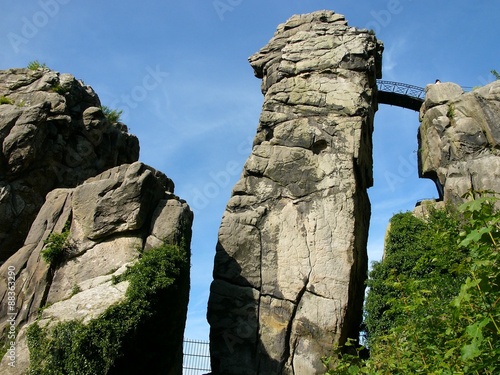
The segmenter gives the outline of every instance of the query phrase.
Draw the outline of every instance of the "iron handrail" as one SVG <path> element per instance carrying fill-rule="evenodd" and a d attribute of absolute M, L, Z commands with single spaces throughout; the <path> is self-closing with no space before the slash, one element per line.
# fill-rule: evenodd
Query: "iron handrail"
<path fill-rule="evenodd" d="M 381 80 L 377 80 L 378 91 L 380 91 L 398 94 L 408 96 L 412 98 L 418 99 L 423 101 L 425 98 L 425 89 L 420 87 L 404 83 L 389 81 Z"/>

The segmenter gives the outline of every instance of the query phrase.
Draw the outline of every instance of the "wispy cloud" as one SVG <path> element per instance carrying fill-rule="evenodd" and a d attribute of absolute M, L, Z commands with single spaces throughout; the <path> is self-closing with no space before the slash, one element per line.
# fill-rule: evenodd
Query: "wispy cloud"
<path fill-rule="evenodd" d="M 387 44 L 385 49 L 383 53 L 383 62 L 382 66 L 383 70 L 383 75 L 384 79 L 389 80 L 395 79 L 394 71 L 398 65 L 398 61 L 401 61 L 401 57 L 405 52 L 407 48 L 407 41 L 405 37 L 398 37 Z"/>

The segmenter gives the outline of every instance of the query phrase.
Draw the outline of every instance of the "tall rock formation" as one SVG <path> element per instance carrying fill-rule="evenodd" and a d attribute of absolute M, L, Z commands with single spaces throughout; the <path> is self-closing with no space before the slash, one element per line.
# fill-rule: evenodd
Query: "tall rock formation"
<path fill-rule="evenodd" d="M 135 162 L 139 156 L 139 146 L 137 138 L 129 133 L 123 124 L 109 122 L 102 113 L 99 99 L 92 89 L 71 75 L 40 68 L 36 70 L 24 69 L 12 69 L 0 72 L 0 261 L 4 261 L 20 247 L 48 193 L 53 189 L 73 187 L 89 178 L 117 165 Z"/>
<path fill-rule="evenodd" d="M 430 178 L 435 181 L 445 201 L 456 202 L 461 201 L 464 194 L 469 190 L 488 190 L 500 192 L 500 80 L 466 93 L 457 85 L 453 83 L 430 84 L 427 88 L 426 98 L 421 110 L 421 125 L 419 129 L 419 170 L 420 176 Z"/>
<path fill-rule="evenodd" d="M 138 161 L 140 146 L 136 137 L 128 133 L 126 126 L 104 114 L 99 99 L 92 89 L 68 74 L 60 74 L 45 68 L 34 70 L 14 68 L 0 73 L 0 276 L 0 374 L 46 374 L 46 373 L 103 375 L 144 373 L 178 375 L 182 373 L 183 336 L 189 295 L 190 240 L 193 215 L 186 202 L 174 195 L 174 183 L 164 174 Z"/>
<path fill-rule="evenodd" d="M 189 290 L 189 266 L 192 213 L 186 203 L 174 195 L 174 184 L 165 175 L 141 163 L 137 162 L 116 167 L 86 181 L 75 189 L 57 189 L 49 193 L 22 247 L 0 267 L 0 274 L 9 276 L 0 278 L 0 337 L 6 338 L 13 326 L 17 331 L 15 343 L 8 346 L 14 349 L 14 366 L 9 365 L 13 359 L 8 351 L 0 365 L 2 374 L 26 374 L 30 365 L 35 374 L 45 368 L 51 368 L 58 373 L 74 373 L 71 366 L 80 366 L 84 374 L 182 374 L 182 345 Z M 135 283 L 141 282 L 141 290 L 131 294 L 132 279 L 123 276 L 151 251 L 166 244 L 178 246 L 178 255 L 184 260 L 177 265 L 179 271 L 166 270 L 161 267 L 167 254 L 160 254 L 151 268 L 144 267 Z M 28 331 L 35 324 L 48 331 L 48 338 L 40 341 L 31 332 L 32 344 L 28 351 Z M 64 322 L 71 322 L 76 326 L 65 326 L 70 337 L 69 341 L 49 330 L 57 327 Z M 62 253 L 47 259 L 47 251 L 53 251 L 58 246 Z M 85 334 L 95 336 L 82 344 L 78 342 Z M 36 353 L 36 348 L 46 350 L 42 358 Z M 69 346 L 71 355 L 62 354 L 65 346 Z M 63 233 L 64 239 L 57 243 L 58 233 Z M 93 366 L 98 366 L 100 372 L 94 372 Z M 88 331 L 78 325 L 81 321 Z M 164 279 L 174 276 L 175 280 Z"/>
<path fill-rule="evenodd" d="M 237 374 L 292 374 L 303 375 L 324 373 L 321 358 L 329 353 L 335 343 L 342 343 L 349 337 L 357 337 L 362 315 L 362 306 L 367 268 L 366 246 L 370 213 L 370 206 L 366 191 L 372 184 L 372 141 L 373 119 L 376 108 L 376 77 L 380 76 L 382 46 L 371 33 L 348 26 L 343 16 L 329 11 L 321 11 L 306 15 L 294 16 L 279 27 L 270 42 L 249 60 L 258 78 L 262 78 L 262 90 L 265 98 L 252 152 L 228 203 L 220 227 L 208 311 L 213 373 L 218 375 Z"/>

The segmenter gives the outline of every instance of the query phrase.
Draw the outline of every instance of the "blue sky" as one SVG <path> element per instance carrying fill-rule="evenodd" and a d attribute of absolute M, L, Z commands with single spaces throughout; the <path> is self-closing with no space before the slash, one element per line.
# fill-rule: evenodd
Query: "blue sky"
<path fill-rule="evenodd" d="M 37 60 L 62 73 L 70 73 L 93 87 L 104 105 L 124 110 L 123 120 L 140 140 L 142 161 L 164 172 L 175 181 L 177 195 L 187 200 L 195 212 L 194 234 L 192 244 L 192 282 L 186 338 L 209 339 L 205 315 L 218 229 L 227 200 L 248 156 L 263 102 L 259 82 L 246 59 L 269 41 L 278 25 L 294 15 L 328 8 L 345 15 L 351 26 L 371 28 L 385 44 L 383 79 L 409 83 L 423 87 L 437 78 L 470 87 L 485 84 L 493 79 L 490 69 L 500 70 L 499 34 L 500 1 L 366 0 L 353 1 L 285 0 L 132 1 L 60 0 L 18 1 L 6 0 L 0 15 L 0 69 L 26 66 L 30 61 Z M 372 203 L 372 220 L 369 243 L 370 260 L 380 259 L 385 229 L 392 214 L 413 208 L 417 200 L 437 196 L 431 181 L 418 179 L 416 156 L 418 113 L 389 106 L 381 106 L 375 118 L 374 147 L 374 171 L 375 185 L 369 192 Z"/>

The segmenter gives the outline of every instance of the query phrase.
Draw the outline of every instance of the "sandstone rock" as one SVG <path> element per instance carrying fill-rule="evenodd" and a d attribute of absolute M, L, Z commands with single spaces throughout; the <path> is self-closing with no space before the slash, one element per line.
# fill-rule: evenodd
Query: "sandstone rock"
<path fill-rule="evenodd" d="M 41 327 L 53 326 L 60 322 L 75 320 L 81 321 L 85 323 L 97 318 L 111 306 L 124 300 L 126 291 L 130 283 L 126 281 L 113 285 L 111 279 L 111 274 L 106 282 L 102 282 L 89 289 L 77 293 L 73 296 L 67 297 L 50 305 L 44 309 L 38 322 Z"/>
<path fill-rule="evenodd" d="M 429 109 L 438 105 L 444 104 L 451 100 L 458 98 L 464 93 L 463 89 L 458 85 L 449 81 L 444 83 L 427 85 L 426 89 L 426 93 L 425 102 L 423 108 L 424 112 Z"/>
<path fill-rule="evenodd" d="M 485 190 L 500 191 L 499 181 L 500 170 L 500 80 L 467 93 L 463 93 L 457 85 L 449 84 L 429 85 L 421 115 L 422 121 L 419 131 L 419 172 L 421 176 L 433 179 L 436 183 L 445 201 L 457 202 L 462 200 L 462 196 L 469 190 Z"/>
<path fill-rule="evenodd" d="M 127 133 L 126 127 L 108 122 L 101 111 L 99 99 L 92 89 L 68 74 L 61 74 L 48 70 L 11 69 L 0 72 L 0 96 L 8 97 L 13 104 L 0 105 L 0 259 L 2 262 L 21 246 L 38 211 L 44 202 L 46 194 L 55 188 L 73 187 L 87 179 L 115 166 L 136 161 L 139 154 L 138 138 Z"/>
<path fill-rule="evenodd" d="M 15 304 L 12 310 L 8 310 L 9 288 L 6 277 L 0 279 L 0 335 L 9 330 L 8 313 L 16 312 L 15 325 L 18 331 L 16 347 L 17 364 L 14 369 L 9 368 L 6 357 L 0 364 L 2 374 L 25 374 L 29 365 L 29 354 L 26 342 L 26 330 L 36 320 L 41 327 L 51 327 L 62 321 L 77 320 L 87 323 L 97 318 L 111 306 L 124 300 L 129 282 L 112 283 L 113 277 L 122 274 L 141 257 L 141 252 L 165 242 L 181 246 L 188 253 L 193 215 L 187 204 L 173 194 L 173 182 L 163 174 L 144 164 L 137 162 L 116 167 L 89 179 L 75 189 L 57 189 L 49 193 L 31 228 L 23 247 L 7 260 L 0 268 L 2 274 L 7 275 L 9 270 L 14 270 L 16 279 Z M 189 292 L 189 270 L 185 270 L 180 276 L 170 300 L 162 303 L 167 313 L 141 326 L 135 334 L 140 338 L 147 337 L 150 343 L 170 345 L 168 353 L 163 353 L 160 346 L 154 351 L 143 345 L 129 349 L 114 370 L 142 367 L 146 373 L 165 373 L 180 374 L 182 362 L 182 344 Z M 59 266 L 50 266 L 42 258 L 41 253 L 45 246 L 44 242 L 51 233 L 61 233 L 71 223 L 65 258 Z M 152 237 L 156 240 L 145 249 L 147 239 Z M 148 350 L 148 363 L 143 363 L 142 356 Z"/>
<path fill-rule="evenodd" d="M 94 240 L 117 233 L 131 231 L 141 228 L 150 215 L 157 203 L 164 195 L 167 188 L 169 192 L 173 192 L 173 184 L 163 174 L 146 167 L 141 163 L 137 162 L 130 165 L 123 165 L 95 178 L 89 179 L 87 183 L 76 188 L 74 193 L 73 202 L 75 223 L 79 224 L 79 229 L 84 237 Z M 115 174 L 119 174 L 120 178 L 117 183 Z"/>
<path fill-rule="evenodd" d="M 366 191 L 372 184 L 372 143 L 373 117 L 376 110 L 376 79 L 381 70 L 382 45 L 367 31 L 349 27 L 343 16 L 329 11 L 321 11 L 306 15 L 295 16 L 280 26 L 269 43 L 249 59 L 257 77 L 262 78 L 262 88 L 265 98 L 252 152 L 244 167 L 242 176 L 235 186 L 220 225 L 208 311 L 211 345 L 212 369 L 215 374 L 317 374 L 325 372 L 320 359 L 329 353 L 335 343 L 343 343 L 349 337 L 357 337 L 361 316 L 367 265 L 366 246 L 370 206 Z"/>

